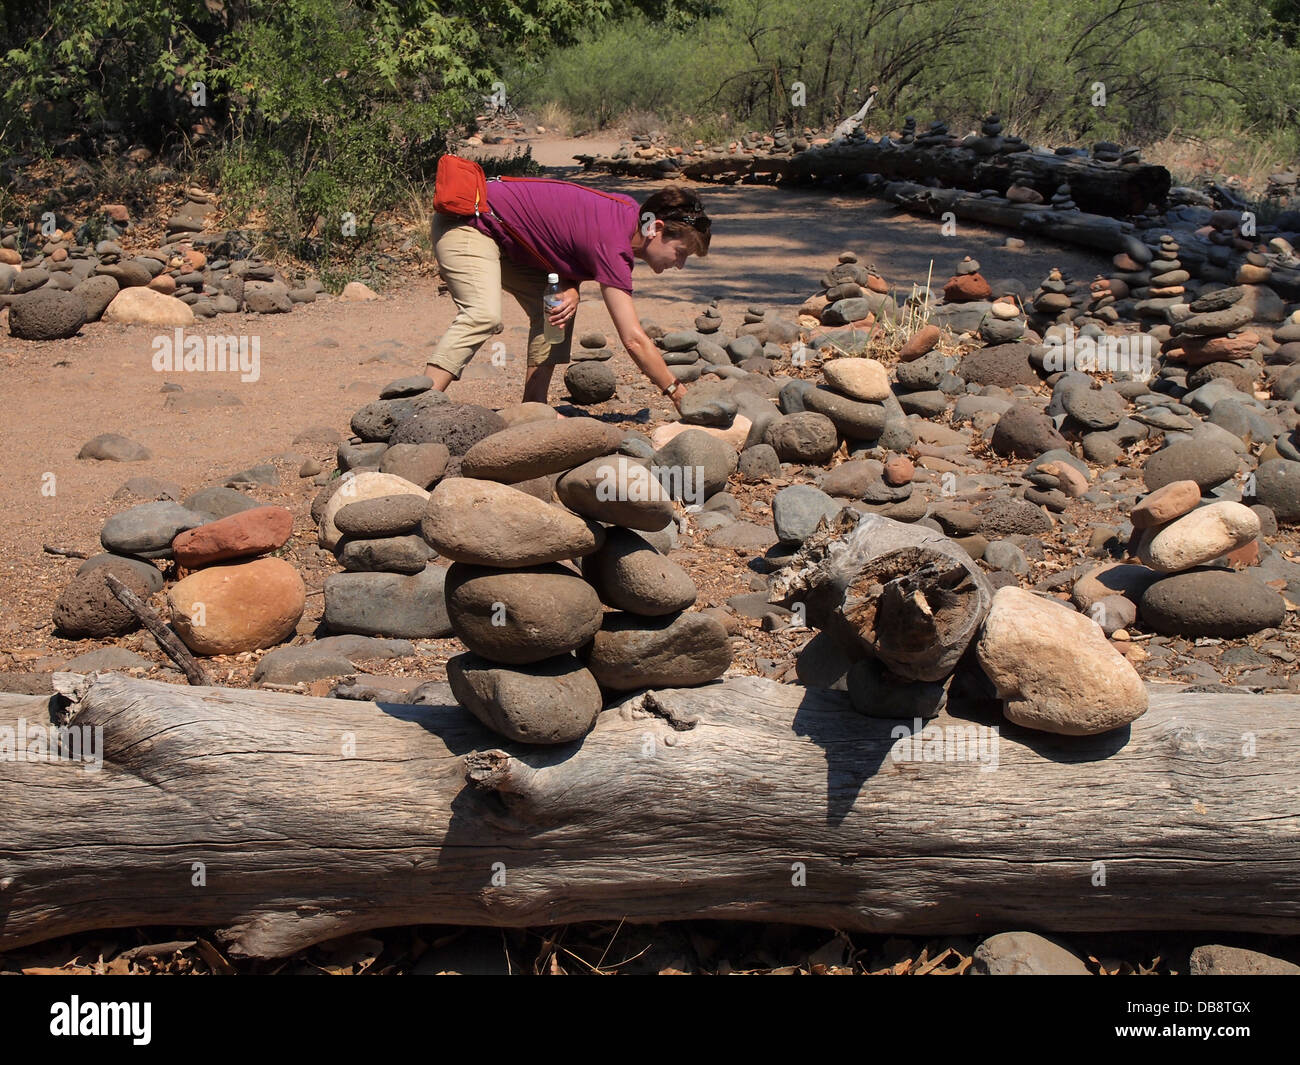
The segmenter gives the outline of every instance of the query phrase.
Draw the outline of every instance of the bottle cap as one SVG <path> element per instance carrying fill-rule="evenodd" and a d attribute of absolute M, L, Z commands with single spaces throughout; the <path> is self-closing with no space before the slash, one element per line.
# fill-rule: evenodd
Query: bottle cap
<path fill-rule="evenodd" d="M 549 273 L 547 277 L 548 284 L 554 285 L 558 284 L 559 279 L 558 274 L 554 273 Z"/>

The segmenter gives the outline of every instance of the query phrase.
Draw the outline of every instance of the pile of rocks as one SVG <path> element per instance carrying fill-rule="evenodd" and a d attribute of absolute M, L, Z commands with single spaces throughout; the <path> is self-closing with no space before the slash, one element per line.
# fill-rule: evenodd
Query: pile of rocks
<path fill-rule="evenodd" d="M 130 227 L 125 207 L 116 204 L 105 208 L 113 225 L 109 238 L 91 241 L 87 225 L 75 232 L 60 228 L 34 242 L 13 225 L 0 231 L 0 311 L 8 306 L 10 334 L 26 341 L 70 338 L 87 322 L 143 323 L 171 327 L 191 325 L 198 319 L 236 312 L 282 313 L 327 296 L 321 281 L 300 276 L 291 279 L 271 263 L 254 254 L 250 244 L 236 233 L 205 234 L 201 232 L 218 210 L 210 195 L 200 189 L 189 189 L 184 204 L 168 224 L 167 243 L 128 256 L 117 238 Z M 25 235 L 29 240 L 21 253 L 19 241 Z"/>
<path fill-rule="evenodd" d="M 117 601 L 103 577 L 110 572 L 144 600 L 165 588 L 164 577 L 151 560 L 173 559 L 180 577 L 167 592 L 173 627 L 191 652 L 203 656 L 226 655 L 273 647 L 292 637 L 305 608 L 306 587 L 295 568 L 281 558 L 261 557 L 282 547 L 292 534 L 292 512 L 277 506 L 260 506 L 244 494 L 228 489 L 207 489 L 188 498 L 184 504 L 168 501 L 146 503 L 115 514 L 106 521 L 100 536 L 106 553 L 88 559 L 57 599 L 53 613 L 57 632 L 73 638 L 100 638 L 125 634 L 139 626 L 136 618 Z"/>
<path fill-rule="evenodd" d="M 714 618 L 689 610 L 697 598 L 694 582 L 651 541 L 673 523 L 673 501 L 646 460 L 617 452 L 624 434 L 594 419 L 532 420 L 486 437 L 466 453 L 460 477 L 444 479 L 432 492 L 420 528 L 425 539 L 452 563 L 446 578 L 446 606 L 452 629 L 469 651 L 448 662 L 448 678 L 456 699 L 489 727 L 521 743 L 567 743 L 590 730 L 603 704 L 603 691 L 620 692 L 644 686 L 685 686 L 720 677 L 732 660 L 726 631 Z M 564 506 L 552 505 L 552 491 Z"/>

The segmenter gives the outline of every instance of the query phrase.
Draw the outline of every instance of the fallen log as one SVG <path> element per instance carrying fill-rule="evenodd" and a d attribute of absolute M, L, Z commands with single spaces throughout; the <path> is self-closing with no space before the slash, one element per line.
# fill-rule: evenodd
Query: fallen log
<path fill-rule="evenodd" d="M 581 744 L 545 749 L 506 746 L 455 705 L 400 705 L 311 698 L 262 691 L 176 686 L 113 675 L 57 674 L 65 699 L 0 698 L 0 722 L 53 714 L 66 724 L 103 729 L 102 771 L 65 761 L 5 761 L 0 776 L 0 951 L 83 930 L 142 925 L 214 926 L 235 955 L 276 957 L 349 932 L 418 922 L 516 926 L 624 918 L 636 922 L 694 918 L 769 920 L 865 931 L 939 935 L 1031 927 L 1067 931 L 1191 929 L 1300 933 L 1299 697 L 1153 691 L 1150 711 L 1127 729 L 1087 739 L 1053 736 L 1004 725 L 997 733 L 944 714 L 919 738 L 900 735 L 901 725 L 852 713 L 845 695 L 741 676 L 699 688 L 645 693 L 607 709 Z M 936 762 L 922 757 L 935 726 L 943 726 Z M 954 734 L 980 756 L 956 760 Z"/>
<path fill-rule="evenodd" d="M 1003 198 L 982 197 L 959 189 L 936 189 L 910 182 L 890 182 L 882 192 L 882 197 L 913 213 L 934 217 L 950 212 L 957 218 L 1016 232 L 1086 247 L 1111 255 L 1126 250 L 1136 238 L 1134 224 L 1106 216 L 1091 213 L 1048 210 L 1013 203 Z"/>
<path fill-rule="evenodd" d="M 866 141 L 851 141 L 807 150 L 794 156 L 783 174 L 786 183 L 807 184 L 829 178 L 846 179 L 874 173 L 890 180 L 937 180 L 946 188 L 973 191 L 992 189 L 1004 195 L 1018 172 L 1026 175 L 1022 182 L 1049 199 L 1064 182 L 1069 184 L 1074 202 L 1085 212 L 1117 217 L 1139 214 L 1150 204 L 1163 208 L 1171 186 L 1171 176 L 1166 168 L 1148 164 L 1118 165 L 1027 150 L 982 152 L 964 146 L 928 146 Z"/>

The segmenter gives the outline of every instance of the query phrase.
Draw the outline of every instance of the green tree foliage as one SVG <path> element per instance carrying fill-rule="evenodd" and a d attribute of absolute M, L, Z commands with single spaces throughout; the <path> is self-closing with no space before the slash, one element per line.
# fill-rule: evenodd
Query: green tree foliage
<path fill-rule="evenodd" d="M 217 149 L 207 160 L 236 206 L 263 208 L 296 252 L 320 254 L 340 238 L 343 212 L 355 218 L 359 238 L 376 212 L 428 175 L 450 132 L 473 116 L 506 62 L 529 62 L 608 14 L 609 0 L 106 0 L 30 2 L 0 8 L 0 47 L 6 76 L 0 80 L 0 134 L 8 149 L 40 152 L 70 141 L 88 149 L 96 131 L 120 130 L 134 140 L 165 149 L 189 138 L 197 122 L 206 122 Z"/>
<path fill-rule="evenodd" d="M 1016 128 L 1042 138 L 1148 140 L 1178 129 L 1208 132 L 1241 129 L 1299 146 L 1300 0 L 1220 0 L 1175 6 L 1161 0 L 1020 0 L 1011 6 L 987 0 L 720 0 L 717 14 L 678 24 L 638 16 L 588 29 L 575 43 L 556 52 L 528 85 L 531 100 L 559 102 L 587 122 L 607 124 L 629 107 L 657 109 L 668 121 L 687 119 L 698 128 L 758 128 L 777 123 L 825 128 L 860 108 L 873 85 L 879 88 L 870 123 L 898 128 L 909 113 L 926 122 L 937 115 L 966 126 L 995 111 Z M 804 86 L 803 104 L 795 103 L 797 86 Z"/>

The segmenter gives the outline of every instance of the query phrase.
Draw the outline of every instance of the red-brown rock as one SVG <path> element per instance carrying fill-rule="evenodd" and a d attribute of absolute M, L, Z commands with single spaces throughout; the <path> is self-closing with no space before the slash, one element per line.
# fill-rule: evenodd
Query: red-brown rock
<path fill-rule="evenodd" d="M 899 361 L 912 361 L 921 357 L 933 349 L 940 339 L 941 331 L 937 325 L 926 325 L 911 336 L 906 342 L 899 353 Z"/>
<path fill-rule="evenodd" d="M 292 532 L 293 516 L 289 510 L 278 506 L 264 506 L 243 511 L 179 534 L 172 545 L 177 563 L 189 570 L 225 560 L 261 555 L 277 549 L 287 541 Z"/>
<path fill-rule="evenodd" d="M 948 302 L 965 302 L 990 299 L 992 295 L 991 287 L 979 272 L 953 276 L 944 284 L 944 299 Z"/>

